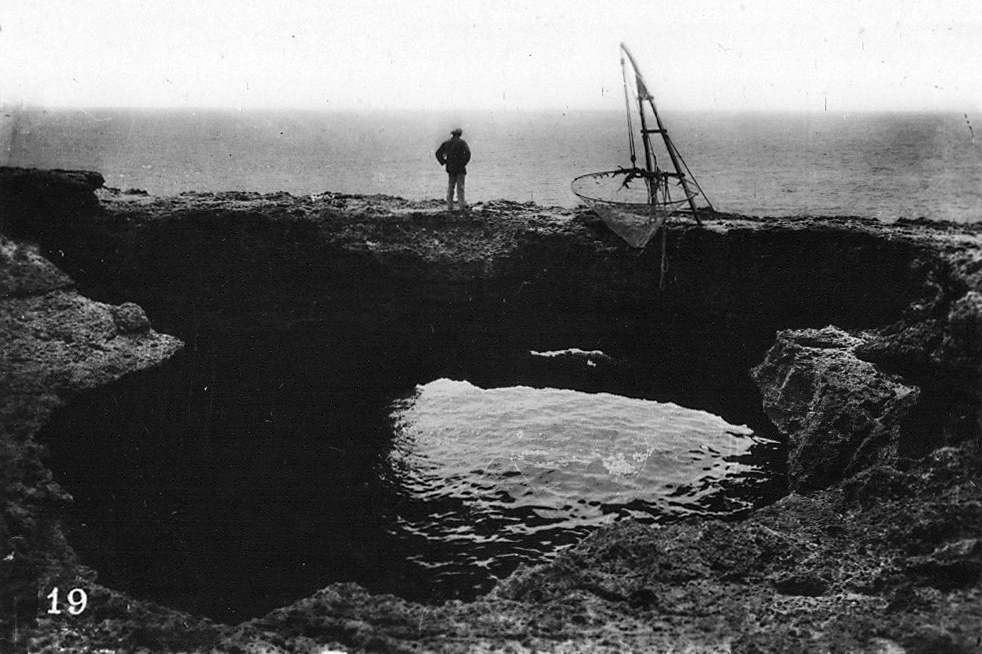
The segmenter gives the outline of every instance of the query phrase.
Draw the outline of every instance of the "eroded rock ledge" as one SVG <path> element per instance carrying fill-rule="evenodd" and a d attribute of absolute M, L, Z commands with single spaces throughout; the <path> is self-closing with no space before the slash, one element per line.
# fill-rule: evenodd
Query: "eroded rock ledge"
<path fill-rule="evenodd" d="M 980 489 L 979 363 L 982 316 L 982 239 L 977 228 L 925 222 L 885 225 L 857 219 L 813 218 L 770 220 L 725 216 L 699 228 L 678 224 L 669 232 L 669 274 L 660 280 L 658 251 L 631 252 L 589 214 L 499 201 L 480 206 L 469 216 L 447 216 L 438 205 L 380 197 L 199 194 L 160 198 L 102 190 L 79 201 L 78 184 L 99 187 L 94 177 L 74 175 L 60 193 L 56 175 L 37 188 L 28 172 L 1 170 L 5 229 L 33 242 L 89 295 L 116 308 L 79 298 L 67 277 L 21 244 L 4 241 L 9 261 L 32 261 L 3 269 L 4 280 L 29 279 L 3 299 L 4 356 L 5 385 L 18 390 L 16 408 L 4 408 L 3 450 L 21 482 L 8 498 L 4 526 L 36 524 L 34 541 L 2 534 L 3 557 L 30 555 L 31 572 L 17 572 L 23 585 L 46 574 L 89 589 L 93 609 L 77 619 L 44 617 L 26 632 L 36 650 L 265 651 L 583 651 L 862 651 L 973 652 L 982 633 L 982 493 Z M 600 531 L 547 565 L 519 571 L 477 602 L 426 606 L 340 584 L 235 628 L 130 599 L 97 585 L 58 536 L 58 515 L 70 509 L 61 490 L 52 486 L 31 437 L 62 393 L 151 364 L 173 350 L 177 341 L 148 331 L 141 304 L 153 325 L 182 337 L 203 331 L 296 330 L 308 325 L 343 336 L 390 329 L 392 349 L 349 362 L 340 352 L 336 367 L 352 383 L 373 378 L 385 361 L 388 373 L 408 379 L 443 368 L 462 352 L 481 350 L 475 360 L 517 365 L 499 352 L 577 347 L 602 350 L 622 364 L 602 388 L 628 387 L 662 395 L 681 385 L 714 398 L 753 397 L 789 441 L 789 478 L 795 493 L 739 523 L 708 521 L 659 528 L 624 522 Z M 716 411 L 737 410 L 719 398 Z"/>
<path fill-rule="evenodd" d="M 0 528 L 0 622 L 6 627 L 34 619 L 39 612 L 37 591 L 57 584 L 57 580 L 83 574 L 61 535 L 59 514 L 68 508 L 71 496 L 54 482 L 43 461 L 44 445 L 33 438 L 52 413 L 76 392 L 105 385 L 133 371 L 145 369 L 167 359 L 182 346 L 179 339 L 153 331 L 143 310 L 132 302 L 116 306 L 93 301 L 77 293 L 71 280 L 38 254 L 36 248 L 0 236 L 0 440 L 0 482 L 2 486 Z M 4 632 L 0 641 L 10 644 L 11 635 Z"/>

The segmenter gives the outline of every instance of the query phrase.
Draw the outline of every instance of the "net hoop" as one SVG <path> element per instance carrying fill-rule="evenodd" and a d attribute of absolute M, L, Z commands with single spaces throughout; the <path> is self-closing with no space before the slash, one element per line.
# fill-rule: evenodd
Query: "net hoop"
<path fill-rule="evenodd" d="M 646 210 L 666 211 L 670 214 L 674 214 L 692 199 L 697 197 L 698 193 L 690 193 L 680 199 L 660 200 L 653 202 L 632 202 L 594 196 L 577 189 L 578 183 L 590 179 L 611 178 L 631 172 L 625 168 L 617 170 L 591 173 L 578 176 L 571 181 L 571 189 L 574 194 L 592 206 L 599 205 L 609 205 L 619 207 L 623 209 L 635 209 L 637 214 Z"/>
<path fill-rule="evenodd" d="M 651 239 L 664 225 L 666 220 L 680 212 L 688 202 L 690 198 L 656 200 L 652 202 L 629 202 L 594 196 L 577 189 L 577 184 L 592 179 L 610 178 L 633 173 L 628 168 L 619 170 L 585 174 L 574 179 L 571 186 L 573 192 L 588 204 L 611 230 L 634 248 L 644 248 Z M 646 182 L 657 177 L 640 170 L 636 177 L 646 178 Z"/>

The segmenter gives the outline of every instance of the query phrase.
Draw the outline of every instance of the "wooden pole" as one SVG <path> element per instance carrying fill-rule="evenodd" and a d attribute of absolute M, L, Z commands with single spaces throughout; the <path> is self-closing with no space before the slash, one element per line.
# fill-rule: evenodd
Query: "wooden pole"
<path fill-rule="evenodd" d="M 676 151 L 663 125 L 654 103 L 653 97 L 648 90 L 647 84 L 644 80 L 632 55 L 625 44 L 621 43 L 620 48 L 630 61 L 637 79 L 644 91 L 644 95 L 649 104 L 658 128 L 656 131 L 661 134 L 676 173 L 683 187 L 689 205 L 697 223 L 701 225 L 701 221 L 694 200 L 694 194 L 690 192 L 686 177 L 681 168 Z M 646 129 L 643 106 L 640 106 L 640 110 L 646 150 L 646 156 L 649 149 L 648 136 L 649 131 Z M 639 91 L 639 105 L 643 104 L 641 95 Z"/>
<path fill-rule="evenodd" d="M 641 124 L 641 130 L 645 156 L 645 167 L 649 174 L 645 180 L 647 184 L 649 200 L 649 204 L 654 204 L 657 199 L 657 180 L 653 180 L 654 169 L 652 149 L 650 144 L 644 108 L 643 99 L 639 91 L 638 101 Z"/>

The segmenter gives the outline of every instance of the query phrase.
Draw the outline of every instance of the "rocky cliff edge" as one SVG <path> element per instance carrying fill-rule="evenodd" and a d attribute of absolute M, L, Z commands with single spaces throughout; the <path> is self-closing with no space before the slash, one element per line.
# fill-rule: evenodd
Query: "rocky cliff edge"
<path fill-rule="evenodd" d="M 822 260 L 862 261 L 872 272 L 891 265 L 903 274 L 878 286 L 890 299 L 869 302 L 869 324 L 861 324 L 864 308 L 836 313 L 849 325 L 796 325 L 771 311 L 772 339 L 752 370 L 764 411 L 788 440 L 791 494 L 740 522 L 701 521 L 662 527 L 622 522 L 599 531 L 546 565 L 520 570 L 479 600 L 429 606 L 369 593 L 352 584 L 335 584 L 264 617 L 233 627 L 137 601 L 96 584 L 93 572 L 80 567 L 58 529 L 59 515 L 71 510 L 66 492 L 52 483 L 34 433 L 65 394 L 158 362 L 179 347 L 178 340 L 152 332 L 144 313 L 134 304 L 105 305 L 77 295 L 69 278 L 21 241 L 0 242 L 3 427 L 0 455 L 4 492 L 2 576 L 6 616 L 21 616 L 18 639 L 36 651 L 492 652 L 977 652 L 982 639 L 982 491 L 978 385 L 982 316 L 982 250 L 977 229 L 925 222 L 888 226 L 851 219 L 761 220 L 729 217 L 673 235 L 679 298 L 686 296 L 686 263 L 709 251 L 721 282 L 691 300 L 731 310 L 736 297 L 752 310 L 728 314 L 735 329 L 752 313 L 770 311 L 753 275 L 783 271 L 814 299 L 826 280 L 849 279 L 835 268 L 814 276 L 775 242 L 803 236 L 838 245 Z M 515 251 L 535 248 L 542 263 L 556 250 L 575 261 L 583 248 L 632 279 L 637 263 L 590 215 L 503 203 L 480 209 L 451 228 L 472 238 L 450 244 L 428 230 L 445 219 L 436 207 L 384 198 L 188 197 L 174 202 L 113 196 L 76 203 L 77 185 L 93 178 L 75 176 L 63 195 L 42 187 L 41 196 L 6 194 L 10 231 L 54 253 L 67 234 L 94 223 L 99 234 L 115 233 L 135 247 L 146 245 L 146 233 L 170 221 L 179 230 L 196 229 L 180 216 L 190 204 L 207 210 L 210 231 L 245 209 L 262 230 L 308 230 L 312 206 L 356 265 L 367 260 L 402 275 L 439 278 L 439 259 L 492 282 L 516 268 Z M 80 616 L 49 616 L 38 606 L 13 606 L 12 598 L 41 598 L 52 583 L 87 588 L 91 610 Z M 72 229 L 53 228 L 51 199 L 67 203 Z M 480 233 L 498 245 L 455 258 L 457 243 L 480 246 Z M 855 296 L 855 289 L 833 284 L 827 299 Z M 874 261 L 887 250 L 907 261 Z M 277 205 L 276 211 L 254 210 L 258 201 Z M 801 305 L 802 324 L 817 319 Z M 729 297 L 712 295 L 724 284 Z M 739 259 L 729 266 L 720 253 Z"/>

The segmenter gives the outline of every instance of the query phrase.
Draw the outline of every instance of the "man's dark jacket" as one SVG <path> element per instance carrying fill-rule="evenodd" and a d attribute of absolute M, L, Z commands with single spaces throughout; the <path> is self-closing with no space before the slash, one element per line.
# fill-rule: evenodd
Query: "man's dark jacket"
<path fill-rule="evenodd" d="M 468 145 L 464 140 L 455 137 L 443 142 L 436 152 L 436 157 L 441 165 L 445 164 L 447 173 L 452 174 L 466 174 L 466 164 L 469 162 L 471 155 Z"/>

